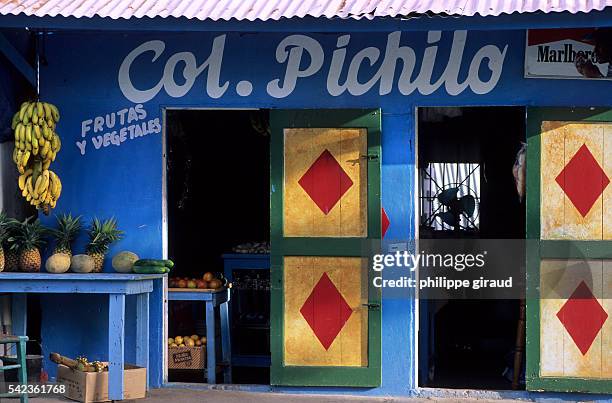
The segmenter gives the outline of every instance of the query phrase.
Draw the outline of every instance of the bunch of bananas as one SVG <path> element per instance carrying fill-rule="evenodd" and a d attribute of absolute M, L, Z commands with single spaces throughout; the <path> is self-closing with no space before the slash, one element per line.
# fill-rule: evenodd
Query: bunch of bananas
<path fill-rule="evenodd" d="M 15 136 L 15 147 L 13 153 L 13 159 L 20 174 L 19 185 L 23 196 L 34 206 L 42 208 L 47 215 L 49 208 L 54 208 L 61 192 L 61 181 L 55 173 L 49 170 L 50 165 L 55 159 L 61 147 L 61 140 L 55 131 L 56 125 L 60 117 L 57 107 L 52 103 L 38 102 L 24 102 L 17 113 L 13 116 L 12 125 Z"/>
<path fill-rule="evenodd" d="M 41 204 L 54 208 L 62 190 L 62 185 L 58 176 L 52 170 L 44 169 L 41 161 L 36 161 L 32 168 L 28 168 L 24 173 L 19 176 L 18 183 L 23 197 L 34 206 L 38 208 Z"/>

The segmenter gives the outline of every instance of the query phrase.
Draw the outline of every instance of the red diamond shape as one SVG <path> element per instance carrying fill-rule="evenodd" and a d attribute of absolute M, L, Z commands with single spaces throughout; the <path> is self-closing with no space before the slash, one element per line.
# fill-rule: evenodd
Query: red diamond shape
<path fill-rule="evenodd" d="M 603 192 L 609 183 L 609 179 L 588 148 L 584 143 L 561 172 L 556 178 L 556 181 L 583 217 L 587 215 L 595 202 Z"/>
<path fill-rule="evenodd" d="M 608 315 L 594 296 L 590 289 L 583 280 L 556 315 L 564 326 L 575 343 L 583 355 L 586 355 L 591 345 L 607 319 Z"/>
<path fill-rule="evenodd" d="M 383 239 L 390 225 L 390 221 L 388 217 L 384 208 L 381 208 L 381 219 L 382 233 L 382 237 Z"/>
<path fill-rule="evenodd" d="M 300 312 L 311 328 L 318 339 L 327 351 L 353 312 L 342 295 L 330 279 L 326 272 L 321 277 L 304 303 Z"/>
<path fill-rule="evenodd" d="M 353 184 L 353 182 L 330 152 L 326 149 L 310 167 L 298 182 L 323 213 L 327 215 L 340 199 L 348 190 Z"/>

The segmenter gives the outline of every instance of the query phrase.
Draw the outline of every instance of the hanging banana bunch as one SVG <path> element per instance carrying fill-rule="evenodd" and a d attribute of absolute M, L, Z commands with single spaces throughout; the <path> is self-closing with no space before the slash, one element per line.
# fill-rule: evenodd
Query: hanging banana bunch
<path fill-rule="evenodd" d="M 15 138 L 15 147 L 13 153 L 13 159 L 20 174 L 18 182 L 23 197 L 32 205 L 43 210 L 45 214 L 49 213 L 50 208 L 54 208 L 61 193 L 62 185 L 60 179 L 53 171 L 49 170 L 50 164 L 54 161 L 61 147 L 61 140 L 55 131 L 56 125 L 60 117 L 59 111 L 55 105 L 48 103 L 36 101 L 37 102 L 24 102 L 13 118 L 12 122 Z"/>

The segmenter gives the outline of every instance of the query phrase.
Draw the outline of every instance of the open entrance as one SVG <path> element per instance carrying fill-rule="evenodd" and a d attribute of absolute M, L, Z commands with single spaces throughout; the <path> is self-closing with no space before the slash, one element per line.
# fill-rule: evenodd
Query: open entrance
<path fill-rule="evenodd" d="M 270 340 L 270 287 L 269 254 L 270 212 L 270 145 L 268 112 L 261 110 L 166 110 L 168 253 L 175 263 L 169 288 L 192 288 L 196 291 L 212 287 L 213 281 L 203 283 L 205 274 L 209 272 L 222 282 L 231 282 L 233 287 L 229 313 L 231 331 L 232 383 L 269 384 Z M 204 301 L 176 301 L 169 297 L 168 333 L 169 339 L 168 382 L 209 382 L 202 367 L 206 365 L 206 349 L 215 348 L 217 365 L 217 383 L 224 382 L 223 369 L 224 365 L 221 344 L 225 331 L 219 318 L 219 312 L 215 310 L 216 344 L 205 343 L 201 336 L 206 336 L 206 326 Z M 172 362 L 173 352 L 188 351 L 192 360 L 188 363 Z M 198 336 L 193 343 L 187 340 L 193 335 Z"/>
<path fill-rule="evenodd" d="M 493 239 L 521 239 L 525 237 L 525 203 L 519 200 L 512 167 L 525 139 L 525 109 L 518 107 L 462 107 L 444 108 L 418 108 L 419 239 L 470 238 Z M 419 386 L 451 388 L 495 389 L 511 389 L 521 304 L 519 300 L 489 300 L 420 300 L 419 305 L 420 318 L 419 335 Z M 452 201 L 439 196 L 450 189 L 456 194 Z M 519 377 L 524 379 L 524 358 Z M 524 380 L 519 386 L 524 388 Z"/>

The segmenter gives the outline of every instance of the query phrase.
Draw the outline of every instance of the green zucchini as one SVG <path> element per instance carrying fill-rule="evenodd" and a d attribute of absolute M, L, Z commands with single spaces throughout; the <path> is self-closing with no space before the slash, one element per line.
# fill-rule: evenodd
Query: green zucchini
<path fill-rule="evenodd" d="M 135 262 L 134 261 L 134 266 L 152 266 L 165 267 L 166 265 L 164 260 L 152 259 L 140 259 Z"/>
<path fill-rule="evenodd" d="M 174 266 L 174 264 L 171 260 L 153 259 L 138 259 L 134 264 L 134 266 L 153 266 L 166 267 L 170 269 Z"/>
<path fill-rule="evenodd" d="M 132 270 L 133 270 L 134 273 L 143 274 L 162 274 L 166 273 L 167 268 L 166 267 L 158 266 L 133 266 Z"/>

